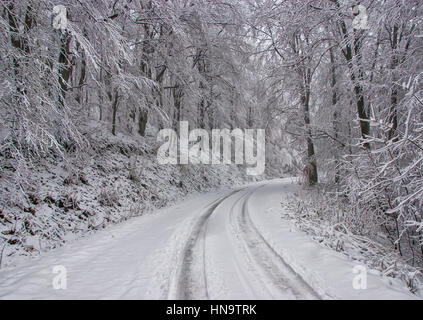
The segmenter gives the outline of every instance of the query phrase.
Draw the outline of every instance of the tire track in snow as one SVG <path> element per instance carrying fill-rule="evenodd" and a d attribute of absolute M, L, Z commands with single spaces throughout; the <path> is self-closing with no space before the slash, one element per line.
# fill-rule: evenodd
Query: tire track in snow
<path fill-rule="evenodd" d="M 252 194 L 259 188 L 254 188 L 234 201 L 228 213 L 236 250 L 234 255 L 238 269 L 238 275 L 247 286 L 257 294 L 257 298 L 276 299 L 322 299 L 319 295 L 301 278 L 268 243 L 255 226 L 248 211 L 248 202 Z M 213 202 L 198 216 L 188 222 L 187 235 L 181 244 L 182 248 L 179 252 L 174 271 L 170 278 L 167 299 L 180 299 L 194 300 L 199 299 L 209 299 L 209 295 L 206 272 L 205 245 L 208 221 L 222 203 L 230 197 L 245 189 L 239 189 Z M 218 214 L 225 214 L 223 211 Z"/>
<path fill-rule="evenodd" d="M 207 230 L 207 222 L 218 206 L 228 198 L 243 189 L 239 189 L 234 191 L 212 203 L 200 217 L 195 222 L 186 241 L 182 250 L 181 257 L 177 263 L 176 271 L 170 280 L 168 294 L 168 299 L 174 300 L 177 299 L 188 299 L 192 300 L 197 299 L 209 299 L 207 288 L 207 282 L 205 270 L 205 238 Z"/>
<path fill-rule="evenodd" d="M 246 195 L 239 199 L 242 203 L 240 210 L 236 210 L 237 202 L 233 206 L 230 213 L 232 225 L 234 231 L 235 238 L 242 253 L 241 255 L 249 267 L 247 271 L 254 277 L 260 280 L 267 290 L 269 296 L 273 299 L 322 299 L 284 260 L 268 243 L 258 230 L 251 219 L 248 209 L 248 202 L 251 196 L 257 188 Z"/>

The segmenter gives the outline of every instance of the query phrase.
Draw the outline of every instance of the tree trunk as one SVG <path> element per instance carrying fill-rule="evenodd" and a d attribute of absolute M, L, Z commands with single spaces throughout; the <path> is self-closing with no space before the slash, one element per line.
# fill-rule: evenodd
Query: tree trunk
<path fill-rule="evenodd" d="M 60 41 L 61 45 L 60 50 L 58 62 L 59 62 L 59 66 L 58 70 L 59 76 L 59 105 L 63 107 L 64 105 L 64 101 L 66 97 L 66 93 L 68 89 L 68 82 L 71 76 L 72 72 L 72 65 L 70 59 L 70 52 L 71 36 L 66 30 L 63 35 L 61 35 Z"/>
<path fill-rule="evenodd" d="M 114 101 L 113 99 L 112 110 L 113 114 L 112 119 L 112 134 L 115 135 L 116 135 L 116 123 L 117 113 L 119 101 L 118 88 L 115 88 Z"/>
<path fill-rule="evenodd" d="M 173 125 L 173 129 L 177 132 L 179 132 L 179 123 L 181 120 L 181 116 L 182 112 L 181 108 L 181 101 L 183 96 L 183 92 L 181 88 L 177 85 L 173 89 L 174 109 Z"/>
<path fill-rule="evenodd" d="M 396 75 L 395 75 L 399 60 L 397 49 L 399 44 L 398 33 L 398 27 L 396 24 L 393 28 L 391 38 L 392 57 L 391 58 L 391 69 L 392 75 L 391 84 L 390 103 L 391 103 L 389 111 L 389 116 L 388 120 L 391 127 L 388 133 L 388 138 L 389 140 L 393 139 L 394 141 L 398 141 L 397 133 L 396 133 L 398 126 L 398 115 L 397 111 L 398 97 L 398 86 L 396 83 Z"/>
<path fill-rule="evenodd" d="M 303 108 L 305 126 L 307 147 L 307 166 L 313 168 L 309 172 L 308 179 L 308 183 L 311 185 L 317 184 L 318 180 L 317 165 L 315 157 L 315 150 L 312 135 L 310 116 L 309 106 L 310 100 L 310 87 L 311 81 L 310 70 L 306 69 L 303 75 L 304 83 L 302 90 L 301 96 L 301 100 Z"/>
<path fill-rule="evenodd" d="M 83 48 L 82 50 L 80 44 L 77 44 L 78 48 L 79 50 L 80 48 L 81 62 L 81 68 L 78 86 L 78 94 L 76 98 L 76 101 L 80 104 L 84 103 L 83 102 L 84 96 L 84 89 L 83 87 L 85 83 L 86 77 L 86 70 L 87 66 L 85 52 Z M 85 30 L 83 35 L 87 36 L 87 34 Z"/>
<path fill-rule="evenodd" d="M 140 110 L 138 124 L 138 133 L 142 136 L 144 137 L 147 123 L 148 119 L 148 111 L 146 110 Z"/>
<path fill-rule="evenodd" d="M 338 123 L 338 118 L 337 103 L 338 99 L 337 95 L 336 86 L 337 82 L 336 75 L 335 56 L 334 55 L 333 48 L 330 48 L 329 53 L 330 53 L 331 73 L 331 83 L 332 97 L 331 102 L 333 110 L 333 124 L 334 138 L 338 141 L 338 130 L 339 132 Z M 335 184 L 338 184 L 340 179 L 339 164 L 339 158 L 337 153 L 335 151 L 335 173 L 334 180 Z"/>
<path fill-rule="evenodd" d="M 354 90 L 356 101 L 356 106 L 360 127 L 361 137 L 364 142 L 363 145 L 366 149 L 370 149 L 370 144 L 366 140 L 370 133 L 370 119 L 365 109 L 365 103 L 361 81 L 364 77 L 364 71 L 363 71 L 360 63 L 361 59 L 361 37 L 364 31 L 360 30 L 354 30 L 354 41 L 353 46 L 350 44 L 348 30 L 344 20 L 340 20 L 339 24 L 345 44 L 345 49 L 341 49 L 342 52 L 346 59 L 348 68 L 350 73 L 350 77 L 354 86 Z M 357 62 L 358 75 L 356 76 L 354 65 L 354 60 L 358 61 Z M 340 5 L 338 1 L 336 1 L 337 8 L 340 10 Z"/>

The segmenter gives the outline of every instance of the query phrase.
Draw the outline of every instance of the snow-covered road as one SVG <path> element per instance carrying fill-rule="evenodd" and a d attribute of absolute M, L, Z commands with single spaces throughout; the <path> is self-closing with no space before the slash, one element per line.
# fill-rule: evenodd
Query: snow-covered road
<path fill-rule="evenodd" d="M 288 222 L 281 219 L 279 212 L 282 199 L 299 187 L 289 179 L 249 185 L 235 190 L 226 190 L 195 196 L 174 206 L 112 227 L 43 255 L 39 258 L 26 261 L 16 268 L 0 270 L 0 298 L 5 299 L 349 299 L 414 299 L 401 282 L 383 278 L 369 270 L 367 277 L 367 289 L 355 290 L 352 284 L 355 264 L 342 255 L 318 245 Z M 53 282 L 65 274 L 52 272 L 55 266 L 63 266 L 66 271 L 66 289 L 54 289 Z"/>

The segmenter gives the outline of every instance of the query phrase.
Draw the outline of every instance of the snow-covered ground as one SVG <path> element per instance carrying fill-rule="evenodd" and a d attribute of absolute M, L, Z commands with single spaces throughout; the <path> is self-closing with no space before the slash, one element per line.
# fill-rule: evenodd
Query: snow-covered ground
<path fill-rule="evenodd" d="M 70 243 L 63 247 L 27 261 L 17 267 L 0 270 L 0 298 L 5 299 L 332 299 L 416 299 L 399 280 L 385 278 L 369 269 L 367 273 L 367 288 L 358 290 L 353 287 L 355 263 L 342 254 L 319 245 L 280 215 L 281 200 L 299 187 L 289 179 L 253 184 L 233 190 L 225 190 L 194 196 L 174 206 L 115 225 L 88 237 Z M 66 269 L 66 289 L 55 289 L 53 285 L 59 276 L 63 276 Z"/>

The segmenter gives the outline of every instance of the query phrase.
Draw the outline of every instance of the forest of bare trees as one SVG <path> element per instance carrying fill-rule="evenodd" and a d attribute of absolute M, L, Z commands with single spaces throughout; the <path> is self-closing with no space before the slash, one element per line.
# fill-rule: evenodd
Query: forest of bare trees
<path fill-rule="evenodd" d="M 61 158 L 90 149 L 93 142 L 86 135 L 93 123 L 100 124 L 113 135 L 153 137 L 163 128 L 179 129 L 179 121 L 189 121 L 191 126 L 208 130 L 215 128 L 260 128 L 266 130 L 266 175 L 270 177 L 284 174 L 299 175 L 304 172 L 310 185 L 322 185 L 330 189 L 351 206 L 351 220 L 362 234 L 386 233 L 397 251 L 408 258 L 412 264 L 421 264 L 423 256 L 423 7 L 421 0 L 364 0 L 357 11 L 358 2 L 346 0 L 98 0 L 2 0 L 0 6 L 0 177 L 24 193 L 32 167 L 39 159 Z M 67 12 L 67 26 L 63 29 L 53 28 L 53 7 L 63 5 Z M 354 25 L 362 15 L 366 18 L 361 26 Z"/>

